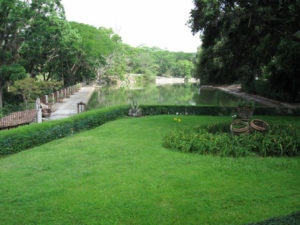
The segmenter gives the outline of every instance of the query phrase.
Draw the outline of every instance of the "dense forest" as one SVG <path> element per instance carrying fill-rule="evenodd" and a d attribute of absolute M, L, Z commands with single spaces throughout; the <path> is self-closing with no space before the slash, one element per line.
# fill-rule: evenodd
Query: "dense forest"
<path fill-rule="evenodd" d="M 103 82 L 112 79 L 125 79 L 126 74 L 139 73 L 147 80 L 156 75 L 181 77 L 191 77 L 194 72 L 194 66 L 196 53 L 172 52 L 165 50 L 143 46 L 133 47 L 122 42 L 122 38 L 111 29 L 103 27 L 97 28 L 89 25 L 66 21 L 64 8 L 60 0 L 0 0 L 0 40 L 1 44 L 0 53 L 0 114 L 22 109 L 38 96 L 44 95 L 62 87 L 67 86 L 83 81 L 92 81 Z"/>
<path fill-rule="evenodd" d="M 194 8 L 191 12 L 191 16 L 189 24 L 195 34 L 200 31 L 202 42 L 201 50 L 198 52 L 197 63 L 197 77 L 201 78 L 201 83 L 218 84 L 230 84 L 236 82 L 241 83 L 244 90 L 253 93 L 266 96 L 272 98 L 292 102 L 300 102 L 300 24 L 300 0 L 295 0 L 194 0 Z"/>

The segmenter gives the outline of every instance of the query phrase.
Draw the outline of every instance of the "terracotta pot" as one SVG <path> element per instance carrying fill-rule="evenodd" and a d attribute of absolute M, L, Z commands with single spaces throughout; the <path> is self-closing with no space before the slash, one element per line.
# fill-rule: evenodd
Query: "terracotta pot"
<path fill-rule="evenodd" d="M 230 128 L 230 129 L 233 135 L 248 134 L 250 131 L 248 122 L 241 120 L 235 120 L 231 123 Z M 243 126 L 240 128 L 236 128 L 233 126 L 237 124 L 241 124 Z"/>
<path fill-rule="evenodd" d="M 269 126 L 268 123 L 262 120 L 257 119 L 253 119 L 250 123 L 251 128 L 256 131 L 260 131 L 262 132 L 267 130 Z"/>
<path fill-rule="evenodd" d="M 237 109 L 237 113 L 240 118 L 245 120 L 249 120 L 253 115 L 254 111 L 254 108 L 242 107 L 238 107 Z"/>

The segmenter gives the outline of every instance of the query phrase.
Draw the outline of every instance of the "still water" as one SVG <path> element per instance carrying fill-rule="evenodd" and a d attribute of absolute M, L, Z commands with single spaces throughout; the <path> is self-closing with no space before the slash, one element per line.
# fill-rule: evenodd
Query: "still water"
<path fill-rule="evenodd" d="M 207 105 L 230 106 L 236 106 L 239 100 L 236 96 L 231 95 L 222 91 L 210 88 L 201 88 L 195 84 L 182 84 L 158 86 L 154 84 L 148 84 L 142 88 L 134 89 L 130 89 L 122 87 L 117 89 L 110 87 L 103 87 L 96 90 L 93 95 L 88 105 L 88 109 L 100 108 L 109 106 L 129 104 L 132 102 L 132 99 L 139 104 L 167 104 L 174 105 L 172 104 L 183 105 Z"/>

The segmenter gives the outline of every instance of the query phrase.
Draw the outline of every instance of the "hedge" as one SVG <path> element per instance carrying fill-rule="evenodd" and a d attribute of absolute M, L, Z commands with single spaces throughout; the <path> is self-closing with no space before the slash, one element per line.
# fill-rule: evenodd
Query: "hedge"
<path fill-rule="evenodd" d="M 101 125 L 107 122 L 118 118 L 127 114 L 130 106 L 119 106 L 107 108 L 94 110 L 83 113 L 64 119 L 54 121 L 50 121 L 44 122 L 40 124 L 33 124 L 20 127 L 10 130 L 0 131 L 0 155 L 7 155 L 19 152 L 23 150 L 49 142 L 56 139 L 71 135 L 72 132 L 78 132 L 82 130 L 90 129 Z"/>
<path fill-rule="evenodd" d="M 196 106 L 174 105 L 141 105 L 143 115 L 151 115 L 170 114 L 193 115 L 208 115 L 223 116 L 227 116 L 232 115 L 236 113 L 236 107 L 211 106 L 200 105 Z M 256 107 L 253 115 L 265 115 L 272 116 L 281 115 L 285 115 L 300 116 L 300 110 L 292 110 L 285 108 L 279 108 L 277 109 L 269 107 Z"/>
<path fill-rule="evenodd" d="M 107 122 L 127 115 L 130 106 L 115 106 L 113 107 L 97 109 L 79 114 L 66 119 L 44 122 L 40 124 L 33 124 L 9 130 L 0 131 L 0 156 L 16 153 L 26 149 L 46 143 L 50 141 L 70 135 L 73 132 L 90 129 L 101 125 Z M 176 114 L 189 115 L 212 115 L 221 116 L 232 115 L 235 111 L 235 107 L 205 106 L 193 106 L 171 105 L 141 105 L 142 110 L 144 115 Z M 256 109 L 255 114 L 258 115 L 281 115 L 282 113 L 271 108 L 261 107 Z"/>

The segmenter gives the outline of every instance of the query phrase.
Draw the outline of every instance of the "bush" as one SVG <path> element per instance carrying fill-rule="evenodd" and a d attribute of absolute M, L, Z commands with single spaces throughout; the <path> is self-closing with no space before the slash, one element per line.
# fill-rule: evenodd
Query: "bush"
<path fill-rule="evenodd" d="M 175 131 L 164 137 L 164 147 L 177 149 L 183 152 L 192 152 L 202 154 L 208 154 L 222 156 L 228 156 L 237 157 L 254 155 L 267 156 L 294 156 L 299 154 L 298 148 L 299 150 L 300 145 L 296 131 L 297 130 L 290 125 L 273 125 L 266 133 L 254 132 L 249 135 L 232 136 L 229 132 L 229 123 L 218 123 L 199 127 L 193 130 L 181 129 Z"/>
<path fill-rule="evenodd" d="M 69 118 L 55 121 L 50 121 L 39 124 L 34 124 L 21 127 L 12 130 L 0 131 L 0 155 L 6 155 L 15 153 L 50 141 L 70 135 L 71 133 L 93 128 L 120 117 L 127 115 L 129 108 L 128 106 L 118 106 L 109 108 L 93 110 L 73 116 Z"/>
<path fill-rule="evenodd" d="M 173 105 L 139 105 L 142 109 L 144 115 L 154 115 L 169 114 L 192 115 L 208 115 L 223 116 L 227 116 L 232 115 L 236 113 L 236 107 L 209 106 L 201 105 L 195 106 Z M 271 107 L 256 107 L 253 115 L 266 115 L 270 116 L 275 115 L 292 115 L 296 116 L 300 115 L 300 111 L 295 109 L 296 110 L 289 110 L 285 108 L 280 108 L 276 109 Z"/>

